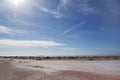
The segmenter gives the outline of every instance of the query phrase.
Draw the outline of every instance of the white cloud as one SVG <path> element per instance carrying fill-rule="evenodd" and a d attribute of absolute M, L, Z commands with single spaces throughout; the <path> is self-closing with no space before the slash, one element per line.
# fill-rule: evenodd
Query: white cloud
<path fill-rule="evenodd" d="M 64 44 L 59 43 L 52 41 L 47 41 L 33 40 L 19 40 L 5 39 L 0 39 L 0 46 L 5 46 L 10 47 L 8 46 L 13 47 L 48 47 L 59 46 L 66 45 Z"/>
<path fill-rule="evenodd" d="M 57 12 L 62 13 L 62 10 L 64 10 L 68 8 L 68 4 L 70 4 L 72 0 L 60 0 L 60 1 L 57 7 Z"/>
<path fill-rule="evenodd" d="M 33 24 L 23 21 L 24 20 L 13 18 L 15 19 L 12 18 L 10 19 L 9 20 L 13 23 L 15 23 L 28 26 L 31 26 Z"/>
<path fill-rule="evenodd" d="M 79 12 L 85 15 L 92 13 L 92 14 L 96 13 L 95 7 L 91 6 L 88 1 L 89 0 L 82 0 L 78 6 L 78 12 Z"/>
<path fill-rule="evenodd" d="M 9 28 L 5 26 L 0 26 L 0 33 L 1 33 L 9 35 L 14 35 L 23 33 L 21 34 L 25 33 L 29 33 L 27 31 L 23 30 L 21 30 Z"/>
<path fill-rule="evenodd" d="M 46 8 L 38 8 L 41 10 L 47 13 L 54 15 L 55 18 L 59 18 L 63 17 L 63 14 L 59 13 L 58 11 L 50 10 Z"/>
<path fill-rule="evenodd" d="M 60 1 L 56 9 L 57 10 L 53 10 L 43 7 L 42 7 L 38 4 L 34 4 L 38 9 L 44 12 L 48 13 L 52 15 L 56 18 L 62 18 L 64 16 L 62 12 L 61 13 L 61 9 L 63 9 L 67 7 L 67 4 L 71 2 L 71 0 L 60 0 Z"/>
<path fill-rule="evenodd" d="M 51 10 L 47 8 L 39 6 L 38 4 L 34 4 L 39 10 L 50 14 L 54 16 L 55 18 L 59 18 L 63 17 L 63 14 L 58 12 L 57 10 Z"/>
<path fill-rule="evenodd" d="M 78 27 L 81 27 L 84 23 L 85 25 L 85 21 L 82 21 L 82 22 L 78 24 L 67 29 L 60 34 L 63 35 L 64 35 Z"/>
<path fill-rule="evenodd" d="M 57 6 L 57 11 L 61 11 L 59 10 L 62 9 L 66 7 L 67 7 L 67 5 L 72 1 L 70 0 L 60 0 L 58 7 Z"/>
<path fill-rule="evenodd" d="M 19 24 L 20 25 L 34 27 L 32 26 L 36 27 L 34 26 L 40 26 L 38 25 L 33 23 L 23 18 L 22 20 L 19 16 L 18 17 L 16 13 L 14 13 L 13 16 L 8 16 L 7 19 L 14 24 Z"/>
<path fill-rule="evenodd" d="M 111 14 L 115 15 L 119 15 L 120 13 L 120 9 L 119 0 L 110 0 L 108 1 L 107 2 L 107 8 Z"/>
<path fill-rule="evenodd" d="M 13 23 L 21 24 L 22 25 L 30 26 L 33 25 L 29 22 L 25 22 L 27 21 L 20 19 L 19 15 L 18 17 L 16 13 L 14 13 L 13 16 L 8 17 L 8 20 L 12 22 Z"/>
<path fill-rule="evenodd" d="M 63 6 L 67 5 L 71 0 L 60 0 L 60 4 Z"/>

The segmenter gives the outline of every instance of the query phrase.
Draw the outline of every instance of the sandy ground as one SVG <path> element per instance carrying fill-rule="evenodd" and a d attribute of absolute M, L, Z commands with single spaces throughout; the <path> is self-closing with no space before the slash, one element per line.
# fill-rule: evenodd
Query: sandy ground
<path fill-rule="evenodd" d="M 0 80 L 120 80 L 120 61 L 92 61 L 74 60 L 44 60 L 40 61 L 34 60 L 18 60 L 0 59 Z"/>

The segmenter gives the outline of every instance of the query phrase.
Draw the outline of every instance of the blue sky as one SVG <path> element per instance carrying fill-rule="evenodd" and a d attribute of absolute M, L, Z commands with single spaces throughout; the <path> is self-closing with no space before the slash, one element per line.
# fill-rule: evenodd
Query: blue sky
<path fill-rule="evenodd" d="M 69 56 L 98 55 L 120 55 L 120 35 L 119 37 L 120 31 L 120 1 L 118 0 L 51 0 L 0 0 L 0 54 L 1 56 L 5 55 L 9 56 L 20 55 L 47 56 Z"/>

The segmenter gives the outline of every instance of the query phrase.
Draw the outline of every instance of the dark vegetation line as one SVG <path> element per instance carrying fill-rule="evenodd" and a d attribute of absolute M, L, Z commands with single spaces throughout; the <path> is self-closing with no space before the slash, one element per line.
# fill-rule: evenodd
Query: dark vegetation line
<path fill-rule="evenodd" d="M 120 56 L 55 56 L 57 57 L 53 56 L 55 57 L 45 56 L 0 56 L 0 58 L 4 58 L 17 59 L 27 59 L 40 60 L 120 60 Z"/>

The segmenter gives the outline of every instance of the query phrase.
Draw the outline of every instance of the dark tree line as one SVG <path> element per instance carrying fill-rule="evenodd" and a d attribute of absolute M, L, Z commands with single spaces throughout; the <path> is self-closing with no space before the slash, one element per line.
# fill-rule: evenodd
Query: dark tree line
<path fill-rule="evenodd" d="M 40 60 L 120 60 L 120 56 L 0 56 L 0 58 L 4 58 L 17 59 L 27 59 Z"/>

